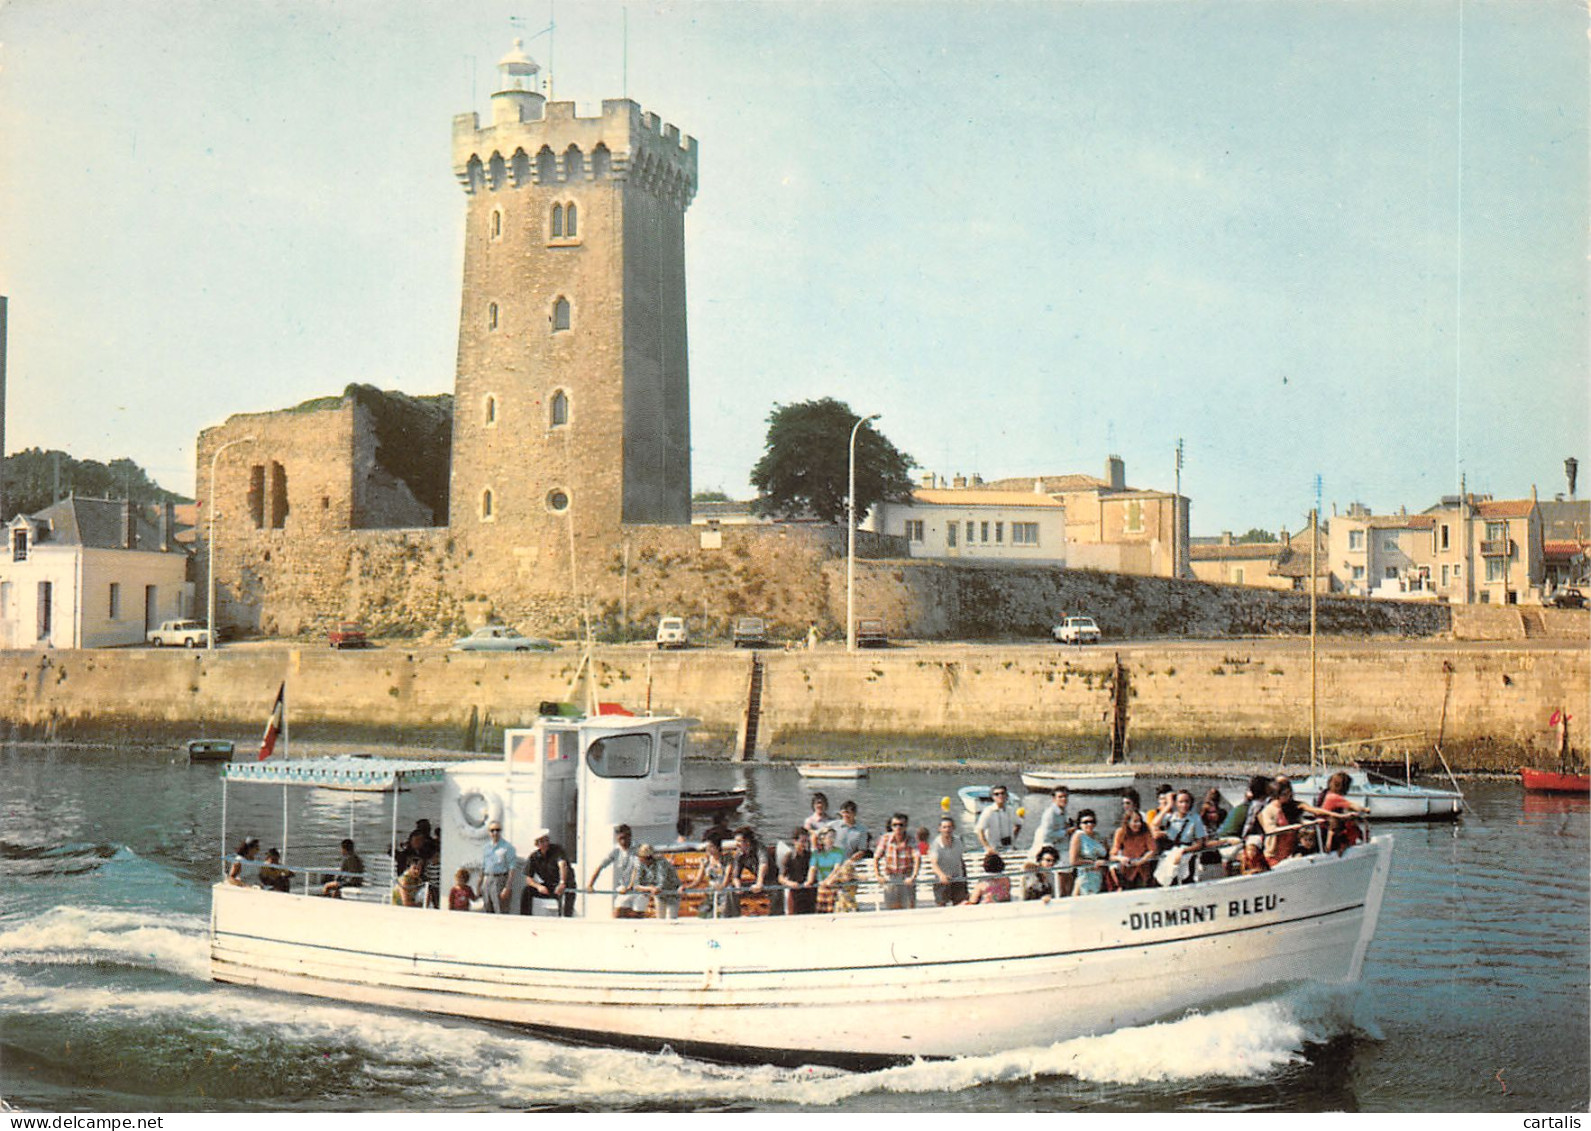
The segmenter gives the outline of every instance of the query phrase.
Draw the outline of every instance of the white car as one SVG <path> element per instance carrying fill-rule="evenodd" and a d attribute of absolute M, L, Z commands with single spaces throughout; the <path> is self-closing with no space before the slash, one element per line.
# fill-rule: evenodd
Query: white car
<path fill-rule="evenodd" d="M 184 646 L 190 648 L 206 647 L 209 637 L 208 630 L 203 623 L 192 620 L 171 620 L 162 623 L 159 628 L 146 632 L 146 642 L 156 647 L 169 646 Z"/>
<path fill-rule="evenodd" d="M 451 651 L 466 651 L 551 652 L 557 647 L 548 640 L 523 636 L 514 628 L 502 625 L 487 625 L 454 643 Z"/>
<path fill-rule="evenodd" d="M 675 616 L 667 616 L 660 619 L 655 638 L 657 649 L 689 647 L 688 632 L 684 618 Z"/>
<path fill-rule="evenodd" d="M 1059 643 L 1079 645 L 1100 642 L 1101 632 L 1093 618 L 1085 616 L 1071 616 L 1065 618 L 1062 623 L 1055 625 L 1052 630 L 1053 639 Z"/>

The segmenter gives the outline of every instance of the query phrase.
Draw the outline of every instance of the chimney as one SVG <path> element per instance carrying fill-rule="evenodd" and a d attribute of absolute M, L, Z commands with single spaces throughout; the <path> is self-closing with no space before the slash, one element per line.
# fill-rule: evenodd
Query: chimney
<path fill-rule="evenodd" d="M 1537 487 L 1534 483 L 1531 486 L 1531 499 L 1533 504 L 1538 502 Z"/>
<path fill-rule="evenodd" d="M 1124 462 L 1118 455 L 1109 455 L 1106 462 L 1105 477 L 1110 490 L 1118 491 L 1126 489 Z"/>
<path fill-rule="evenodd" d="M 1575 499 L 1578 462 L 1573 456 L 1564 460 L 1564 465 L 1567 481 L 1570 499 Z"/>
<path fill-rule="evenodd" d="M 964 489 L 967 484 L 965 476 L 959 474 L 953 477 L 951 486 L 955 489 Z"/>
<path fill-rule="evenodd" d="M 124 500 L 122 504 L 124 547 L 129 550 L 137 549 L 136 512 L 133 503 L 129 500 Z"/>
<path fill-rule="evenodd" d="M 970 485 L 975 488 L 979 488 L 984 485 L 981 475 L 974 473 L 971 478 Z"/>
<path fill-rule="evenodd" d="M 1224 546 L 1230 546 L 1234 544 L 1233 532 L 1229 531 L 1221 531 L 1220 544 Z"/>
<path fill-rule="evenodd" d="M 1044 494 L 1044 482 L 1042 478 L 1035 478 L 1033 486 L 1033 490 L 1035 494 Z"/>
<path fill-rule="evenodd" d="M 926 472 L 921 477 L 921 487 L 925 489 L 932 489 L 935 485 L 935 475 L 931 472 Z"/>
<path fill-rule="evenodd" d="M 1280 542 L 1284 547 L 1290 545 L 1290 538 L 1289 533 L 1286 527 L 1282 527 L 1280 533 Z"/>

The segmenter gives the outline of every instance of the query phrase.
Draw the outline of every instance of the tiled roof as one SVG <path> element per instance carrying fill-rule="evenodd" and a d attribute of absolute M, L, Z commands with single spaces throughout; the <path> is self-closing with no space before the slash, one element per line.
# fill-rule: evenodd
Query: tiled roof
<path fill-rule="evenodd" d="M 1269 560 L 1281 552 L 1284 548 L 1280 542 L 1264 542 L 1262 543 L 1246 543 L 1190 545 L 1189 550 L 1190 559 L 1196 561 L 1246 560 Z"/>
<path fill-rule="evenodd" d="M 1552 557 L 1572 558 L 1587 548 L 1591 548 L 1591 540 L 1544 540 L 1542 549 L 1545 556 Z"/>
<path fill-rule="evenodd" d="M 1039 494 L 1031 491 L 1001 490 L 984 488 L 940 489 L 921 488 L 913 491 L 913 502 L 931 505 L 958 506 L 979 506 L 1064 508 L 1064 502 L 1056 499 L 1047 494 Z"/>
<path fill-rule="evenodd" d="M 1011 477 L 985 482 L 981 489 L 1033 492 L 1035 482 L 1041 483 L 1044 494 L 1107 488 L 1108 484 L 1105 480 L 1084 474 L 1066 474 L 1062 475 L 1040 475 L 1021 477 Z"/>
<path fill-rule="evenodd" d="M 1418 529 L 1429 530 L 1434 528 L 1436 519 L 1429 515 L 1399 515 L 1395 516 L 1374 516 L 1367 520 L 1366 527 L 1374 529 Z"/>
<path fill-rule="evenodd" d="M 1527 517 L 1536 503 L 1529 499 L 1519 499 L 1517 500 L 1501 500 L 1480 502 L 1476 506 L 1476 512 L 1479 517 L 1493 519 L 1523 517 Z"/>

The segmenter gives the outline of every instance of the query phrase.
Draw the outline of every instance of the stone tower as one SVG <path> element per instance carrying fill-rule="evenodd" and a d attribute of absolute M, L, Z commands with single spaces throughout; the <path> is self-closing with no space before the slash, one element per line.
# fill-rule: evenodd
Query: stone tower
<path fill-rule="evenodd" d="M 487 127 L 472 112 L 453 120 L 453 166 L 468 199 L 452 446 L 450 525 L 467 587 L 495 598 L 569 591 L 571 562 L 578 563 L 582 591 L 601 577 L 602 553 L 617 545 L 623 525 L 690 523 L 690 455 L 683 213 L 697 190 L 697 143 L 627 99 L 603 101 L 600 117 L 576 117 L 574 102 L 546 102 L 537 65 L 517 42 L 501 62 Z"/>

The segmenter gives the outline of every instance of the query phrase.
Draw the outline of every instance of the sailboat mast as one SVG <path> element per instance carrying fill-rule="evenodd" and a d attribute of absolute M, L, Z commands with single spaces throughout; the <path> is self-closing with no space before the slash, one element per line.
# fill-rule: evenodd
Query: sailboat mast
<path fill-rule="evenodd" d="M 1310 766 L 1313 771 L 1318 745 L 1317 716 L 1317 668 L 1316 645 L 1317 621 L 1317 591 L 1318 507 L 1310 512 L 1310 667 Z"/>

